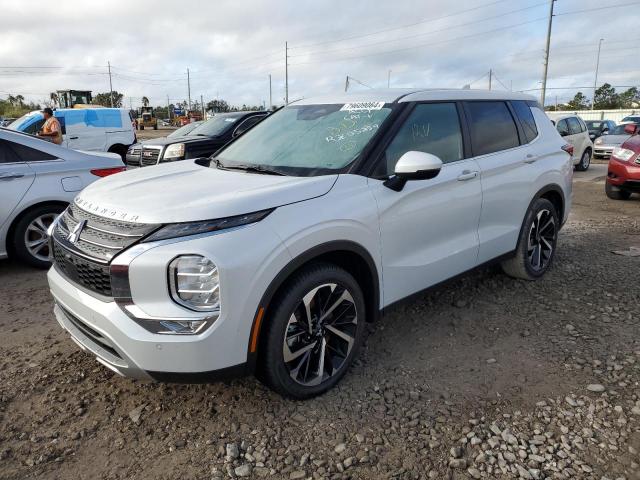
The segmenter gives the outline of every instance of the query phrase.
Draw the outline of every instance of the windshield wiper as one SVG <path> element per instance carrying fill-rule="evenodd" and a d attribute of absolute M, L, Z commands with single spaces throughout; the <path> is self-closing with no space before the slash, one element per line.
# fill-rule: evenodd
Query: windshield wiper
<path fill-rule="evenodd" d="M 231 166 L 225 165 L 219 160 L 215 158 L 216 165 L 217 167 L 227 169 L 241 170 L 253 173 L 267 174 L 272 175 L 286 176 L 286 174 L 276 170 L 270 169 L 260 165 L 248 165 L 240 164 Z"/>

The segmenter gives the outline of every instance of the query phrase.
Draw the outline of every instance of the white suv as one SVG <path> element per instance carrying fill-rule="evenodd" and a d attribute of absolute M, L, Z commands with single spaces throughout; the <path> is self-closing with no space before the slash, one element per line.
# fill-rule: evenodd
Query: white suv
<path fill-rule="evenodd" d="M 583 120 L 576 115 L 564 115 L 555 118 L 557 131 L 573 148 L 574 167 L 578 171 L 584 171 L 588 170 L 593 153 L 593 145 L 589 133 L 588 128 Z"/>
<path fill-rule="evenodd" d="M 366 322 L 375 320 L 385 308 L 406 297 L 487 262 L 500 260 L 507 274 L 530 281 L 540 277 L 550 268 L 560 227 L 569 215 L 573 165 L 565 144 L 534 99 L 519 93 L 466 90 L 377 90 L 297 101 L 278 111 L 212 156 L 132 171 L 99 181 L 83 191 L 51 230 L 55 263 L 48 276 L 58 322 L 104 365 L 118 373 L 138 378 L 184 382 L 200 381 L 252 372 L 281 394 L 301 399 L 320 394 L 336 384 L 351 364 L 363 339 Z"/>

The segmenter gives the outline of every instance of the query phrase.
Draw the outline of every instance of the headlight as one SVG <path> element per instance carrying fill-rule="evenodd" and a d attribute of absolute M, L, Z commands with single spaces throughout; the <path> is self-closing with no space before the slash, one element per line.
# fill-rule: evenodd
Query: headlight
<path fill-rule="evenodd" d="M 184 143 L 178 143 L 176 144 L 171 144 L 166 148 L 162 158 L 163 160 L 172 159 L 179 159 L 184 157 L 185 151 L 185 147 Z"/>
<path fill-rule="evenodd" d="M 597 138 L 594 143 L 595 145 L 599 145 L 603 143 L 603 142 L 602 138 Z"/>
<path fill-rule="evenodd" d="M 170 224 L 162 227 L 143 241 L 148 242 L 212 232 L 254 223 L 261 220 L 271 213 L 274 209 L 269 209 L 252 213 L 219 219 L 203 221 L 182 223 Z"/>
<path fill-rule="evenodd" d="M 219 283 L 218 269 L 212 261 L 205 257 L 198 255 L 184 255 L 176 258 L 169 264 L 169 280 L 171 296 L 175 302 L 195 311 L 215 312 L 220 310 Z"/>
<path fill-rule="evenodd" d="M 635 154 L 635 152 L 631 150 L 619 147 L 615 147 L 613 150 L 612 155 L 618 159 L 624 161 L 629 161 Z"/>

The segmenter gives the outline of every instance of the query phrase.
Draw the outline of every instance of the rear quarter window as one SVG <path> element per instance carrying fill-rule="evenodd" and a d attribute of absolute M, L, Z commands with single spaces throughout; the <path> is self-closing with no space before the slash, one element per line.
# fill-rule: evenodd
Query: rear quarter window
<path fill-rule="evenodd" d="M 582 133 L 582 125 L 581 127 L 580 123 L 576 117 L 570 117 L 566 119 L 568 125 L 570 135 Z"/>
<path fill-rule="evenodd" d="M 524 132 L 526 142 L 528 143 L 537 137 L 538 133 L 537 127 L 531 108 L 526 101 L 512 101 L 512 106 L 519 120 Z"/>

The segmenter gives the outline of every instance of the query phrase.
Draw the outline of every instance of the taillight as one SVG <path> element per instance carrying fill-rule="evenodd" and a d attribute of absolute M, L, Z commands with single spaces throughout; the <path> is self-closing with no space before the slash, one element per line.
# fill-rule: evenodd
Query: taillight
<path fill-rule="evenodd" d="M 94 169 L 90 170 L 91 174 L 92 174 L 99 177 L 104 177 L 121 172 L 125 171 L 127 167 L 116 167 L 112 168 Z"/>
<path fill-rule="evenodd" d="M 561 147 L 561 148 L 571 156 L 573 156 L 574 152 L 574 146 L 570 144 L 565 144 L 565 145 Z"/>

